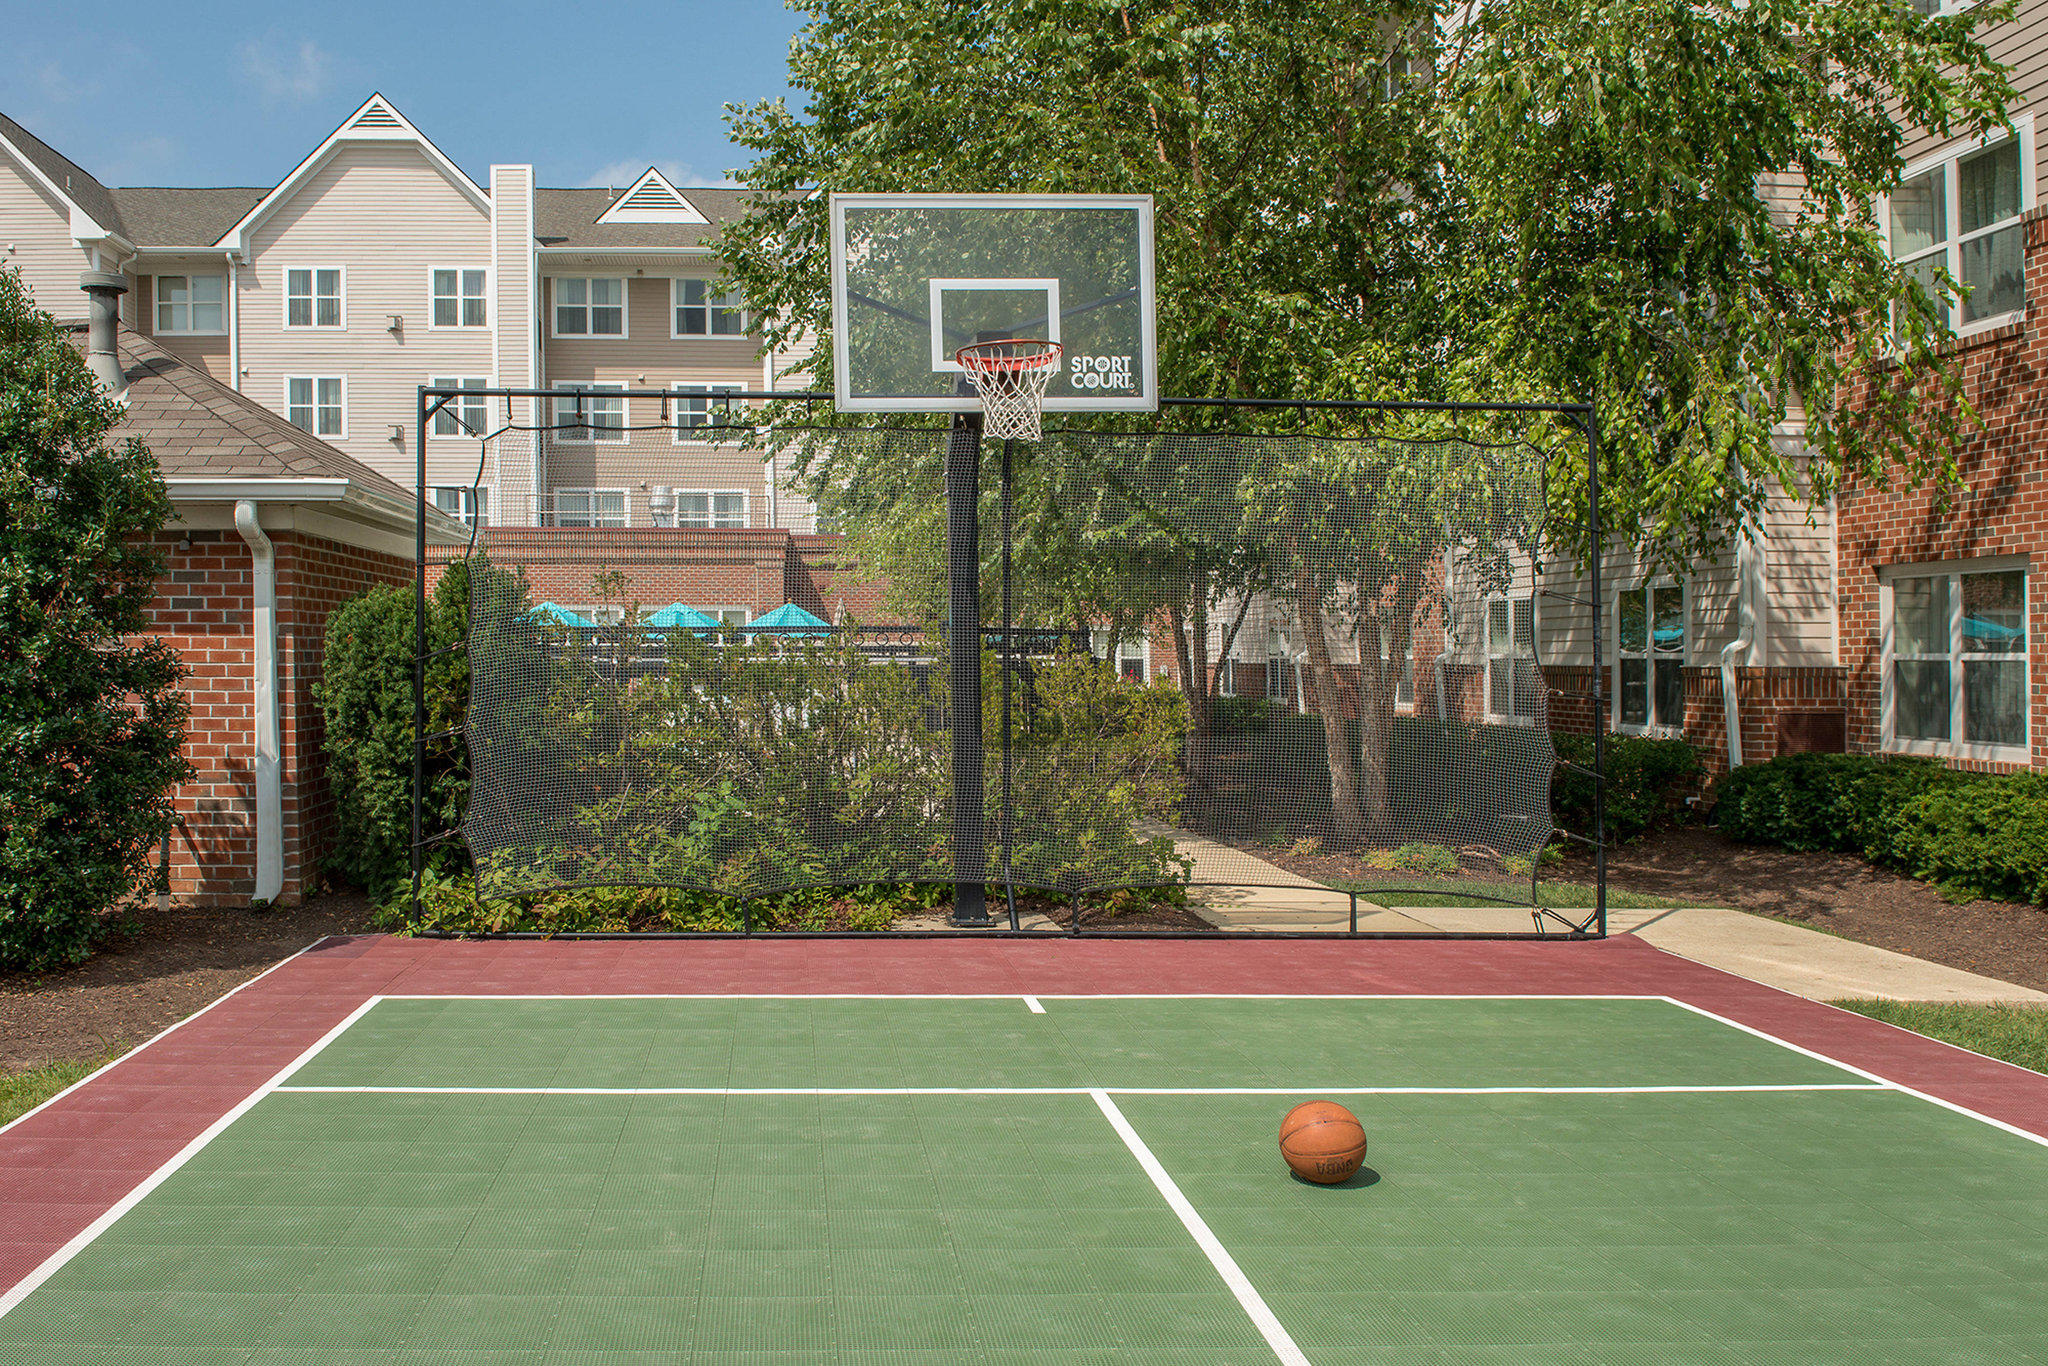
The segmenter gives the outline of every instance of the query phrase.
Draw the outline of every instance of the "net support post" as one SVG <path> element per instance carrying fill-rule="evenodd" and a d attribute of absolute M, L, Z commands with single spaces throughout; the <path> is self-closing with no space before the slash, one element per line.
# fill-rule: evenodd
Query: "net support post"
<path fill-rule="evenodd" d="M 985 761 L 982 727 L 982 700 L 978 498 L 982 416 L 976 411 L 955 414 L 946 453 L 949 605 L 947 624 L 951 725 L 951 762 L 955 903 L 949 923 L 958 928 L 989 928 L 993 923 L 986 906 Z"/>
<path fill-rule="evenodd" d="M 1600 455 L 1599 422 L 1596 402 L 1585 410 L 1588 481 L 1588 518 L 1591 657 L 1593 680 L 1593 766 L 1595 770 L 1593 800 L 1593 843 L 1595 866 L 1595 934 L 1604 939 L 1608 934 L 1605 823 L 1605 784 L 1606 690 L 1603 671 L 1602 636 L 1603 629 L 1601 565 L 1604 548 L 1600 509 Z"/>
<path fill-rule="evenodd" d="M 426 658 L 426 503 L 427 497 L 425 447 L 427 394 L 425 385 L 417 388 L 414 439 L 415 461 L 415 618 L 414 622 L 411 804 L 410 821 L 410 927 L 416 929 L 422 921 L 422 887 L 425 851 L 422 843 L 426 731 L 425 686 Z"/>

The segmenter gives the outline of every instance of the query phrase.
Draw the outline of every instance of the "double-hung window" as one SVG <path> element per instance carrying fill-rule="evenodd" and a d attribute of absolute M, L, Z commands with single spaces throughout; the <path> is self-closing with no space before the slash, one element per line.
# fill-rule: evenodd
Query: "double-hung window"
<path fill-rule="evenodd" d="M 487 327 L 486 272 L 482 269 L 436 268 L 431 271 L 431 325 L 436 328 Z"/>
<path fill-rule="evenodd" d="M 560 489 L 553 494 L 553 524 L 559 527 L 610 528 L 624 528 L 627 524 L 625 491 L 621 489 Z"/>
<path fill-rule="evenodd" d="M 1945 269 L 1964 295 L 1955 306 L 1941 305 L 1942 322 L 1959 333 L 1994 325 L 2022 315 L 2026 306 L 2023 216 L 2034 201 L 2034 137 L 2031 119 L 2021 119 L 2014 134 L 1909 175 L 1887 201 L 1891 253 L 1931 294 L 1937 271 Z"/>
<path fill-rule="evenodd" d="M 553 280 L 554 302 L 554 332 L 557 337 L 596 337 L 623 338 L 627 336 L 625 305 L 625 281 L 621 278 L 558 277 Z"/>
<path fill-rule="evenodd" d="M 339 268 L 293 268 L 287 270 L 286 325 L 292 327 L 341 328 L 344 324 L 343 271 Z"/>
<path fill-rule="evenodd" d="M 156 329 L 157 333 L 221 333 L 225 331 L 225 277 L 220 275 L 160 275 L 155 278 L 156 301 Z"/>
<path fill-rule="evenodd" d="M 488 509 L 488 488 L 464 486 L 434 486 L 432 490 L 434 504 L 439 511 L 470 526 L 489 526 Z"/>
<path fill-rule="evenodd" d="M 1534 597 L 1494 597 L 1487 601 L 1486 670 L 1487 711 L 1489 719 L 1522 722 L 1533 721 L 1540 709 L 1541 681 L 1534 657 Z"/>
<path fill-rule="evenodd" d="M 553 427 L 556 438 L 564 442 L 623 442 L 627 440 L 627 399 L 618 392 L 626 387 L 623 383 L 594 383 L 582 385 L 557 385 L 564 392 L 555 399 L 555 419 Z"/>
<path fill-rule="evenodd" d="M 292 424 L 311 434 L 323 437 L 345 437 L 345 383 L 342 377 L 293 376 L 286 379 L 286 416 Z"/>
<path fill-rule="evenodd" d="M 488 401 L 481 393 L 472 398 L 466 394 L 451 399 L 434 412 L 429 431 L 432 437 L 457 437 L 482 438 L 488 434 Z M 429 380 L 429 387 L 449 389 L 482 390 L 488 385 L 484 377 L 433 376 Z"/>
<path fill-rule="evenodd" d="M 1687 617 L 1684 587 L 1676 582 L 1634 585 L 1618 594 L 1616 615 L 1617 653 L 1616 723 L 1626 729 L 1679 728 L 1684 720 L 1684 668 L 1687 658 Z"/>
<path fill-rule="evenodd" d="M 1141 685 L 1145 683 L 1149 675 L 1149 640 L 1143 636 L 1124 638 L 1118 642 L 1114 657 L 1119 676 L 1124 682 Z M 1109 630 L 1098 628 L 1091 631 L 1091 650 L 1097 660 L 1108 662 L 1112 659 Z"/>
<path fill-rule="evenodd" d="M 674 337 L 738 337 L 746 335 L 746 321 L 742 299 L 737 292 L 716 290 L 710 281 L 700 278 L 684 278 L 673 281 Z"/>
<path fill-rule="evenodd" d="M 2026 569 L 2015 567 L 1944 567 L 1887 574 L 1883 587 L 1889 601 L 1889 628 L 1885 634 L 1885 737 L 1888 747 L 1910 752 L 2025 761 L 2028 756 L 2029 661 Z"/>
<path fill-rule="evenodd" d="M 672 504 L 656 510 L 653 515 L 656 526 L 704 529 L 738 529 L 747 527 L 747 494 L 743 491 L 703 491 L 677 490 L 671 494 Z"/>
<path fill-rule="evenodd" d="M 718 395 L 744 392 L 740 385 L 718 385 L 678 384 L 676 388 L 675 411 L 675 441 L 703 441 L 711 438 L 695 435 L 695 429 L 728 424 L 731 420 L 731 407 L 729 401 L 719 400 Z"/>

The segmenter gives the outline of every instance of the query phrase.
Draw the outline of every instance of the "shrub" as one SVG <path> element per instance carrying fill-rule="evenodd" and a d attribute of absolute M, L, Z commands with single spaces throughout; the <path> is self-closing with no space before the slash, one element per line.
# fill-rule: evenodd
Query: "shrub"
<path fill-rule="evenodd" d="M 1685 740 L 1609 735 L 1605 740 L 1606 800 L 1606 834 L 1611 841 L 1626 843 L 1677 817 L 1683 810 L 1682 800 L 1696 785 L 1705 769 L 1695 749 Z M 1593 742 L 1590 736 L 1558 733 L 1552 737 L 1560 763 L 1552 787 L 1552 816 L 1559 829 L 1590 837 L 1594 824 L 1594 780 L 1566 764 L 1593 767 Z"/>
<path fill-rule="evenodd" d="M 2031 772 L 1930 786 L 1904 804 L 1890 823 L 1887 861 L 1918 878 L 1936 883 L 1944 898 L 1965 901 L 1980 897 L 2048 904 L 2048 778 Z"/>
<path fill-rule="evenodd" d="M 513 899 L 479 898 L 472 875 L 449 876 L 436 872 L 423 878 L 419 921 L 410 919 L 409 886 L 399 888 L 377 914 L 379 928 L 467 933 L 537 932 L 546 933 L 739 931 L 750 922 L 756 930 L 886 930 L 899 916 L 933 909 L 949 902 L 952 888 L 944 885 L 874 885 L 843 889 L 807 889 L 754 898 L 743 905 L 739 898 L 712 892 L 626 887 L 564 889 Z"/>
<path fill-rule="evenodd" d="M 415 594 L 410 586 L 378 586 L 341 605 L 328 621 L 322 672 L 312 691 L 322 712 L 328 779 L 336 804 L 337 840 L 325 863 L 331 873 L 384 901 L 410 879 L 411 801 Z M 469 687 L 467 654 L 459 650 L 428 659 L 426 733 L 457 732 L 427 746 L 423 835 L 432 836 L 460 823 L 468 800 L 468 757 L 464 733 Z M 458 560 L 445 570 L 429 603 L 427 645 L 430 654 L 463 643 L 468 611 L 468 565 Z M 458 838 L 429 847 L 428 868 L 450 876 L 467 866 L 466 849 Z"/>
<path fill-rule="evenodd" d="M 170 503 L 149 451 L 134 439 L 113 447 L 105 439 L 120 417 L 60 327 L 32 306 L 16 271 L 0 269 L 0 968 L 38 970 L 86 958 L 108 912 L 145 884 L 154 847 L 176 822 L 170 789 L 192 771 L 182 757 L 187 701 L 176 689 L 182 672 L 174 653 L 160 641 L 138 643 L 163 565 L 150 540 L 170 517 Z"/>
<path fill-rule="evenodd" d="M 1823 850 L 1856 853 L 1879 862 L 1896 862 L 1897 818 L 1914 799 L 1926 792 L 1976 782 L 1976 778 L 1927 759 L 1837 754 L 1798 754 L 1735 769 L 1716 785 L 1714 815 L 1718 827 L 1731 838 L 1750 843 L 1772 843 L 1796 850 Z"/>

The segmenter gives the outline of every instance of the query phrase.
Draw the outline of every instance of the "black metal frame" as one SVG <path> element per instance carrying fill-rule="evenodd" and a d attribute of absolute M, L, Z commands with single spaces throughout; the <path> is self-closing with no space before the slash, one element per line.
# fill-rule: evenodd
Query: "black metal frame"
<path fill-rule="evenodd" d="M 1562 417 L 1585 435 L 1592 692 L 1593 766 L 1583 771 L 1594 783 L 1591 837 L 1563 832 L 1590 845 L 1594 861 L 1596 906 L 1584 922 L 1532 903 L 1533 931 L 1370 931 L 1357 929 L 1359 889 L 1327 889 L 1350 898 L 1348 929 L 1327 931 L 1125 930 L 1083 928 L 1078 905 L 1070 927 L 1057 931 L 1026 931 L 1020 926 L 1006 836 L 1002 877 L 1008 923 L 1004 926 L 987 912 L 986 849 L 981 845 L 984 744 L 980 740 L 981 680 L 977 651 L 950 651 L 956 839 L 955 868 L 971 875 L 954 879 L 956 899 L 948 930 L 772 931 L 779 938 L 923 937 L 1250 938 L 1302 939 L 1589 940 L 1608 935 L 1605 817 L 1605 746 L 1608 712 L 1604 670 L 1599 416 L 1595 404 L 1570 403 L 1161 397 L 1160 407 L 1276 410 L 1400 413 L 1522 413 Z M 457 832 L 422 837 L 426 735 L 425 706 L 428 490 L 426 463 L 426 424 L 451 401 L 465 398 L 554 400 L 581 392 L 578 387 L 463 389 L 422 385 L 417 390 L 415 449 L 416 499 L 410 924 L 418 931 L 426 849 Z M 953 547 L 978 546 L 980 413 L 954 414 L 947 452 L 948 538 Z M 1011 561 L 1011 472 L 1015 443 L 1006 439 L 1002 451 L 1003 583 L 1004 625 L 998 634 L 1004 697 L 1003 785 L 1006 798 L 1010 783 Z M 986 638 L 979 616 L 979 554 L 951 554 L 948 639 L 958 636 L 954 622 L 969 622 L 968 640 Z M 496 932 L 490 938 L 723 938 L 755 936 L 742 899 L 742 931 Z M 746 391 L 714 394 L 728 412 L 733 402 L 830 404 L 830 391 Z M 592 390 L 608 398 L 660 400 L 666 409 L 674 390 Z M 1256 887 L 1269 884 L 1174 883 L 1178 886 Z M 1428 893 L 1428 889 L 1389 886 L 1370 891 Z M 1566 928 L 1544 932 L 1545 915 Z M 424 931 L 440 937 L 461 937 L 445 931 Z"/>

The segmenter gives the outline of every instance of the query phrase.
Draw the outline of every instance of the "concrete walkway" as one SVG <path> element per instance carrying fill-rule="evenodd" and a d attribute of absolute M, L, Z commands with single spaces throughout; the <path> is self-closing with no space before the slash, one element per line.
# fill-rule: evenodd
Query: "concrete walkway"
<path fill-rule="evenodd" d="M 1879 997 L 1926 1002 L 2048 1004 L 2047 993 L 1760 916 L 1725 908 L 1609 909 L 1610 933 L 1631 933 L 1658 948 L 1699 963 L 1814 1000 Z M 1199 885 L 1189 888 L 1190 908 L 1218 928 L 1251 931 L 1329 931 L 1347 928 L 1351 904 L 1348 896 L 1239 850 L 1176 827 L 1150 823 L 1138 827 L 1143 834 L 1174 838 L 1179 854 L 1191 861 L 1193 881 L 1227 884 L 1257 881 L 1271 886 Z M 1417 933 L 1526 931 L 1533 926 L 1527 907 L 1496 906 L 1443 908 L 1379 905 L 1360 898 L 1358 929 Z"/>

